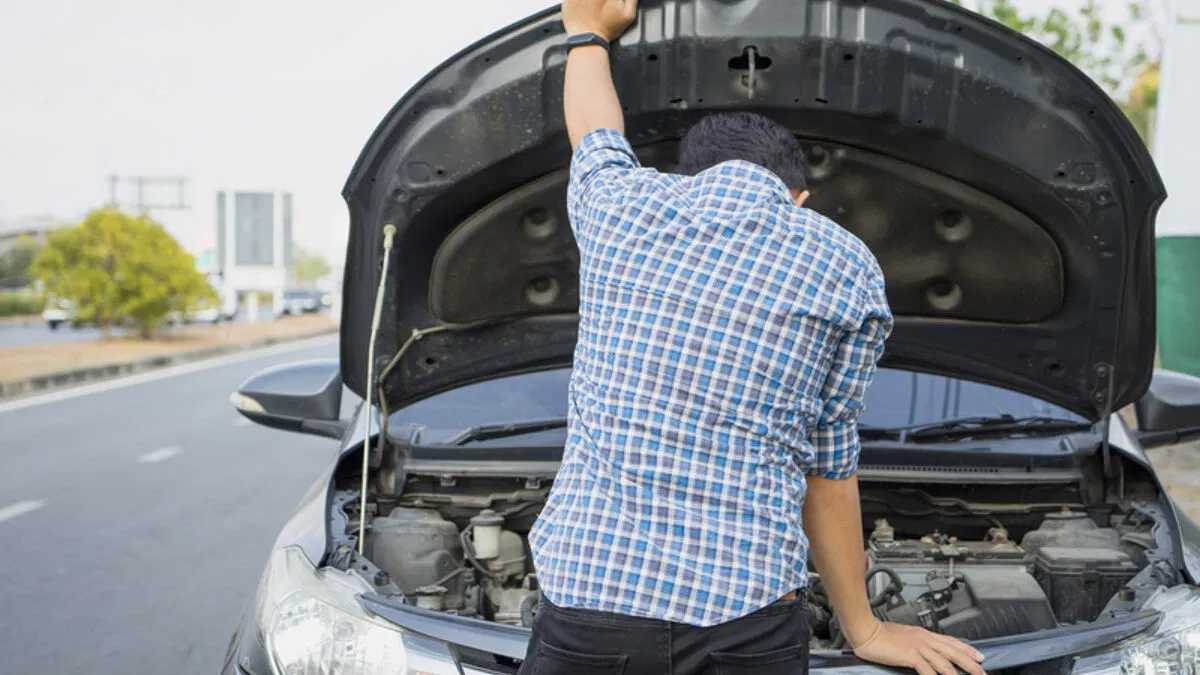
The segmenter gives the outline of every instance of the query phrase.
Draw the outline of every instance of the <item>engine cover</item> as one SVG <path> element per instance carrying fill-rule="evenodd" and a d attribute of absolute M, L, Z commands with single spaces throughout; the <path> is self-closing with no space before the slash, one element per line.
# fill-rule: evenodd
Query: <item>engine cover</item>
<path fill-rule="evenodd" d="M 868 588 L 875 613 L 885 620 L 912 625 L 921 625 L 931 630 L 963 639 L 978 639 L 1031 632 L 1057 627 L 1057 622 L 1044 591 L 1027 567 L 1024 550 L 1008 539 L 1004 530 L 994 529 L 986 542 L 963 542 L 938 534 L 915 540 L 894 540 L 886 521 L 880 521 L 871 537 L 867 554 L 870 565 Z"/>

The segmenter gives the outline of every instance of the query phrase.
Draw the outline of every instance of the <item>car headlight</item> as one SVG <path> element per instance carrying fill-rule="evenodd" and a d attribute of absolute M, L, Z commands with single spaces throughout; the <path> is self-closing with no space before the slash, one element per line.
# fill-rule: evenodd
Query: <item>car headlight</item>
<path fill-rule="evenodd" d="M 1157 591 L 1146 603 L 1146 608 L 1158 610 L 1164 615 L 1155 631 L 1131 638 L 1108 650 L 1079 656 L 1073 670 L 1073 675 L 1200 675 L 1200 595 L 1195 588 L 1182 585 Z"/>
<path fill-rule="evenodd" d="M 273 675 L 375 675 L 385 673 L 415 675 L 457 675 L 462 672 L 448 646 L 443 643 L 406 632 L 366 611 L 357 600 L 358 594 L 374 592 L 367 583 L 356 574 L 328 568 L 316 569 L 300 548 L 289 546 L 278 550 L 272 555 L 256 601 L 255 624 L 259 641 L 244 640 L 243 647 L 255 648 L 261 645 L 265 658 L 257 660 L 244 653 L 239 661 L 244 670 L 252 670 L 252 663 L 266 661 Z"/>

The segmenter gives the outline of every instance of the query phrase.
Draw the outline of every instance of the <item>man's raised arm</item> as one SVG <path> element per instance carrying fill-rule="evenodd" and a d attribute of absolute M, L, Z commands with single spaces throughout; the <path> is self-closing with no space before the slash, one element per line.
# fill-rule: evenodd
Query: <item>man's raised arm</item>
<path fill-rule="evenodd" d="M 624 134 L 624 122 L 622 109 L 612 78 L 608 50 L 600 44 L 572 47 L 568 55 L 564 88 L 564 115 L 572 147 L 576 149 L 586 134 L 599 129 L 612 129 Z M 610 44 L 632 24 L 637 14 L 637 0 L 565 0 L 562 4 L 563 23 L 569 37 L 592 33 Z"/>

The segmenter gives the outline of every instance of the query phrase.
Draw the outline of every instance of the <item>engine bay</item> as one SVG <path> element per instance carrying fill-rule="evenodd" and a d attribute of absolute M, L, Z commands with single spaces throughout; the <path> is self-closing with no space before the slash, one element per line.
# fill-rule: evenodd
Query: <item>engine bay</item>
<path fill-rule="evenodd" d="M 1151 500 L 1087 504 L 1080 488 L 1062 485 L 1024 487 L 951 484 L 874 484 L 860 478 L 867 552 L 864 579 L 873 613 L 882 620 L 912 625 L 970 640 L 1028 633 L 1097 619 L 1132 609 L 1137 581 L 1152 573 L 1160 584 L 1174 584 L 1174 570 L 1157 559 L 1160 513 Z M 381 464 L 373 476 L 362 557 L 346 542 L 337 548 L 329 564 L 358 571 L 383 595 L 420 608 L 517 627 L 530 627 L 538 610 L 539 588 L 527 537 L 549 492 L 553 470 L 533 472 L 517 463 L 477 464 L 459 474 L 446 461 L 429 464 L 410 459 L 401 471 Z M 837 650 L 847 647 L 817 572 L 810 567 L 806 600 L 813 650 Z M 350 543 L 359 526 L 358 496 L 351 480 L 333 494 L 331 517 L 335 539 Z"/>

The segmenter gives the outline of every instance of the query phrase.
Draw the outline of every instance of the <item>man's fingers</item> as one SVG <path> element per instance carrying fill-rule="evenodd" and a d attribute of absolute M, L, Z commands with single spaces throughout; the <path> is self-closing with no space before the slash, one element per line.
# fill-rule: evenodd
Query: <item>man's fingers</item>
<path fill-rule="evenodd" d="M 920 649 L 920 655 L 941 675 L 958 675 L 958 674 L 951 662 L 944 656 L 931 644 Z"/>
<path fill-rule="evenodd" d="M 941 642 L 950 648 L 966 655 L 966 657 L 978 663 L 983 661 L 983 655 L 976 649 L 970 645 L 956 638 L 944 635 L 938 634 L 937 635 Z"/>
<path fill-rule="evenodd" d="M 960 642 L 951 646 L 940 642 L 933 644 L 934 649 L 959 668 L 970 675 L 985 675 L 985 671 L 980 664 L 974 657 L 974 649 Z"/>
<path fill-rule="evenodd" d="M 638 0 L 622 0 L 622 15 L 626 21 L 631 22 L 636 19 L 638 4 Z"/>
<path fill-rule="evenodd" d="M 938 675 L 934 668 L 922 658 L 919 655 L 918 657 L 911 666 L 911 667 L 917 671 L 918 675 Z"/>

